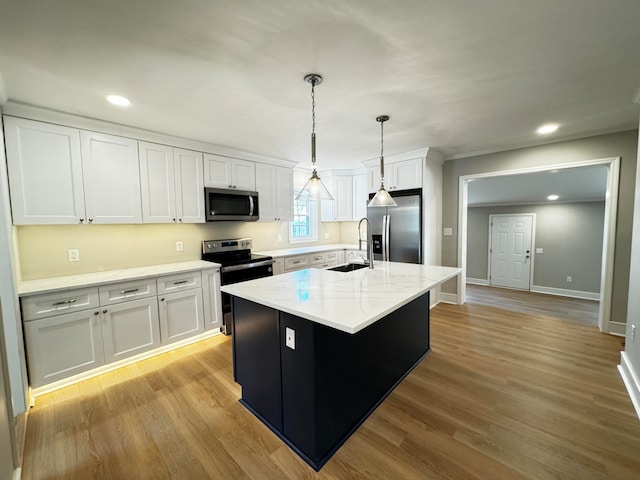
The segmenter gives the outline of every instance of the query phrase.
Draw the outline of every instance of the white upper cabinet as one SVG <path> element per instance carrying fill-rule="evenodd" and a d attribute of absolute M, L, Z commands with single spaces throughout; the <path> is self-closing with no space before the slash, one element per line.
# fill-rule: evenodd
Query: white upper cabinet
<path fill-rule="evenodd" d="M 81 131 L 81 145 L 86 214 L 89 223 L 112 224 L 142 223 L 142 214 L 140 190 L 140 178 L 137 141 L 128 138 L 85 131 Z"/>
<path fill-rule="evenodd" d="M 201 223 L 205 222 L 204 213 L 204 195 L 203 158 L 200 152 L 178 149 L 167 146 L 143 142 L 139 142 L 142 206 L 143 223 Z"/>
<path fill-rule="evenodd" d="M 174 170 L 173 147 L 143 142 L 139 142 L 142 207 L 143 222 L 148 223 L 172 223 L 177 220 L 176 209 L 175 174 Z"/>
<path fill-rule="evenodd" d="M 387 191 L 413 189 L 422 187 L 422 158 L 416 158 L 395 162 L 385 162 L 385 177 L 384 184 Z M 367 172 L 368 190 L 372 193 L 377 191 L 380 185 L 380 167 L 377 165 L 368 167 Z"/>
<path fill-rule="evenodd" d="M 259 194 L 259 212 L 261 221 L 293 221 L 293 169 L 259 163 L 255 163 L 256 190 Z"/>
<path fill-rule="evenodd" d="M 321 220 L 326 222 L 331 221 L 349 221 L 353 220 L 353 199 L 352 175 L 335 175 L 326 177 L 327 186 L 330 190 L 334 200 L 322 200 Z"/>
<path fill-rule="evenodd" d="M 353 188 L 353 213 L 352 220 L 358 220 L 367 216 L 368 191 L 367 186 L 367 174 L 359 174 L 353 176 L 352 180 Z"/>
<path fill-rule="evenodd" d="M 206 187 L 223 188 L 229 188 L 241 190 L 256 191 L 255 170 L 255 163 L 250 161 L 241 160 L 210 154 L 204 154 L 204 174 Z"/>
<path fill-rule="evenodd" d="M 41 224 L 74 224 L 84 222 L 86 218 L 82 177 L 82 165 L 79 130 L 46 123 L 11 117 L 4 117 L 5 137 L 8 162 L 8 172 L 14 225 Z"/>

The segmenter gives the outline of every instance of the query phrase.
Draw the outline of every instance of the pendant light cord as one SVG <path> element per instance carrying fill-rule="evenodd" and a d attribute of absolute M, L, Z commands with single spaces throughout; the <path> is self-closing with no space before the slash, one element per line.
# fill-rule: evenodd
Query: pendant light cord
<path fill-rule="evenodd" d="M 383 129 L 384 121 L 380 121 L 381 129 L 381 153 L 380 158 L 381 180 L 381 186 L 385 185 L 384 184 L 384 159 L 383 154 L 384 150 L 383 137 L 384 139 Z"/>
<path fill-rule="evenodd" d="M 316 81 L 314 78 L 311 82 L 312 90 L 311 88 L 312 110 L 312 133 L 311 138 L 312 160 L 312 164 L 315 172 L 316 166 L 316 147 L 315 124 L 315 89 Z"/>

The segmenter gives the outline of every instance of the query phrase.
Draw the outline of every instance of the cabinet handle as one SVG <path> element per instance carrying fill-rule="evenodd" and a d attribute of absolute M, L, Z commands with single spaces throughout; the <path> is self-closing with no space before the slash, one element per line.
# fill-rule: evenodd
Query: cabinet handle
<path fill-rule="evenodd" d="M 171 219 L 174 221 L 172 222 L 176 222 L 176 218 Z"/>
<path fill-rule="evenodd" d="M 188 283 L 188 280 L 180 280 L 182 281 L 178 281 L 174 282 L 174 285 L 179 285 Z"/>
<path fill-rule="evenodd" d="M 121 294 L 125 294 L 132 293 L 139 291 L 139 288 L 134 288 L 136 289 L 123 290 L 122 289 Z"/>
<path fill-rule="evenodd" d="M 104 314 L 108 313 L 107 312 L 107 309 L 105 309 L 101 312 Z"/>
<path fill-rule="evenodd" d="M 76 299 L 68 299 L 70 300 L 66 300 L 58 302 L 53 303 L 53 306 L 55 306 L 71 304 L 75 303 L 78 300 Z"/>
<path fill-rule="evenodd" d="M 292 264 L 297 264 L 302 262 L 299 260 L 295 260 L 297 261 L 293 261 Z"/>
<path fill-rule="evenodd" d="M 80 218 L 79 221 L 79 223 L 84 223 L 85 218 L 84 220 L 84 218 Z"/>
<path fill-rule="evenodd" d="M 161 299 L 160 297 L 160 301 L 165 301 L 165 299 L 163 296 Z"/>
<path fill-rule="evenodd" d="M 181 217 L 179 220 L 179 222 L 182 222 L 183 221 Z"/>
<path fill-rule="evenodd" d="M 94 219 L 92 218 L 90 218 L 88 219 L 90 223 L 93 222 Z"/>
<path fill-rule="evenodd" d="M 94 314 L 96 316 L 100 314 L 100 312 L 99 311 L 95 311 Z"/>
<path fill-rule="evenodd" d="M 228 188 L 233 188 L 233 185 L 228 185 Z"/>

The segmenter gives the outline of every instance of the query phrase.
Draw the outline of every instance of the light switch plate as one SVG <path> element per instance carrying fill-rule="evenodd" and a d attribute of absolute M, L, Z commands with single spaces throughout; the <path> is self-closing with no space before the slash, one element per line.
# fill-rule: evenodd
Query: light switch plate
<path fill-rule="evenodd" d="M 444 236 L 452 236 L 452 229 L 451 227 L 448 227 L 444 228 Z"/>
<path fill-rule="evenodd" d="M 295 330 L 292 329 L 288 327 L 286 327 L 286 346 L 292 349 L 293 350 L 295 350 Z"/>
<path fill-rule="evenodd" d="M 71 262 L 75 262 L 80 261 L 79 252 L 79 250 L 77 249 L 68 249 L 68 261 Z"/>
<path fill-rule="evenodd" d="M 536 248 L 535 251 L 536 254 L 543 254 L 543 248 Z"/>

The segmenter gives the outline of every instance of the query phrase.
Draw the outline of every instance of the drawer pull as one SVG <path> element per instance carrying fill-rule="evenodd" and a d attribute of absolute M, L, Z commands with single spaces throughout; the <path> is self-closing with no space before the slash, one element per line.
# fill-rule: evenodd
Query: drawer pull
<path fill-rule="evenodd" d="M 174 285 L 179 285 L 188 283 L 188 280 L 180 280 L 182 281 L 178 281 L 174 282 Z"/>
<path fill-rule="evenodd" d="M 299 260 L 295 260 L 297 261 L 293 261 L 292 264 L 297 264 L 302 262 Z"/>
<path fill-rule="evenodd" d="M 139 291 L 139 288 L 134 288 L 136 289 L 123 290 L 122 289 L 121 294 L 125 294 L 132 293 Z"/>
<path fill-rule="evenodd" d="M 57 306 L 71 304 L 75 303 L 78 300 L 76 299 L 71 299 L 63 301 L 53 303 L 53 306 Z"/>

